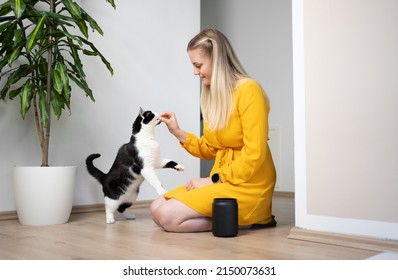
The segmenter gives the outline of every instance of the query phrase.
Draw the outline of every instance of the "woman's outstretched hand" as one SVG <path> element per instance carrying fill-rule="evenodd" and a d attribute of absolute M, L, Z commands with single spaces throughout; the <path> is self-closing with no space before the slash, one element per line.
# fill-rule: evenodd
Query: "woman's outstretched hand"
<path fill-rule="evenodd" d="M 165 123 L 167 127 L 170 132 L 170 133 L 175 134 L 172 132 L 174 132 L 179 129 L 179 126 L 177 122 L 175 114 L 172 112 L 165 112 L 161 114 L 161 121 Z"/>
<path fill-rule="evenodd" d="M 187 133 L 180 128 L 177 121 L 175 114 L 176 113 L 170 112 L 165 112 L 161 114 L 161 121 L 166 124 L 167 127 L 170 133 L 174 135 L 182 144 L 184 144 L 186 140 L 186 137 Z"/>

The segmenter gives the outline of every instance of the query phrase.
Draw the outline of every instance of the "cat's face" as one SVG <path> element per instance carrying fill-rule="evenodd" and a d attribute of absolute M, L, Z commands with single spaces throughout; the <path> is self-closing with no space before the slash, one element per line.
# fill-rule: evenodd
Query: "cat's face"
<path fill-rule="evenodd" d="M 140 115 L 142 118 L 142 119 L 141 123 L 145 125 L 151 126 L 155 126 L 161 123 L 161 119 L 159 115 L 157 113 L 150 111 L 144 111 L 141 107 L 140 110 Z"/>
<path fill-rule="evenodd" d="M 144 111 L 141 107 L 138 115 L 133 124 L 132 134 L 136 134 L 138 133 L 142 130 L 149 131 L 153 131 L 154 127 L 161 123 L 161 119 L 159 115 L 158 114 L 151 111 Z"/>

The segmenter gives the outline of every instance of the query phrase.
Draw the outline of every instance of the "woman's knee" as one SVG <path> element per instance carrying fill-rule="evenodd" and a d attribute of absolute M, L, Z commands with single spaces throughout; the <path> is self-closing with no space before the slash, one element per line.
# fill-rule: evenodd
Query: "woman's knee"
<path fill-rule="evenodd" d="M 158 207 L 157 202 L 156 204 L 156 200 L 154 201 L 150 204 L 149 211 L 150 209 L 150 214 L 153 215 L 155 214 L 156 210 Z"/>
<path fill-rule="evenodd" d="M 155 210 L 154 215 L 156 219 L 156 223 L 160 226 L 166 230 L 167 230 L 168 226 L 170 223 L 170 219 L 169 215 L 167 215 L 166 207 L 162 206 L 160 206 Z"/>
<path fill-rule="evenodd" d="M 151 212 L 152 218 L 156 224 L 162 227 L 165 231 L 174 232 L 181 232 L 181 224 L 190 219 L 194 218 L 203 217 L 184 204 L 178 201 L 173 199 L 167 200 L 164 199 L 163 203 L 154 203 L 159 201 L 155 200 L 151 206 Z"/>
<path fill-rule="evenodd" d="M 161 226 L 164 230 L 169 231 L 176 231 L 176 230 L 178 226 L 178 219 L 174 213 L 171 205 L 163 204 L 159 206 L 155 208 L 154 208 L 152 213 L 153 219 L 157 225 Z"/>
<path fill-rule="evenodd" d="M 164 230 L 168 231 L 172 231 L 175 227 L 173 224 L 174 220 L 171 214 L 173 209 L 169 209 L 169 205 L 165 204 L 166 200 L 162 201 L 163 200 L 156 200 L 150 204 L 150 212 L 152 219 L 157 225 L 161 226 Z"/>
<path fill-rule="evenodd" d="M 161 225 L 159 224 L 158 211 L 159 213 L 158 209 L 166 200 L 162 197 L 153 201 L 150 205 L 150 214 L 153 221 L 158 225 Z"/>

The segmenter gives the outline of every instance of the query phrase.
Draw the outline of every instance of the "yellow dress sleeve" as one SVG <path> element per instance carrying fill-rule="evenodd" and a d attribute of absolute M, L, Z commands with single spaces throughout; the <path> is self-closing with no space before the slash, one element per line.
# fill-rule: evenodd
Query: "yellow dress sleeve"
<path fill-rule="evenodd" d="M 193 134 L 188 132 L 185 143 L 181 146 L 185 149 L 192 155 L 199 158 L 206 160 L 213 160 L 215 156 L 217 151 L 218 150 L 213 147 L 206 141 L 205 137 L 198 138 Z"/>

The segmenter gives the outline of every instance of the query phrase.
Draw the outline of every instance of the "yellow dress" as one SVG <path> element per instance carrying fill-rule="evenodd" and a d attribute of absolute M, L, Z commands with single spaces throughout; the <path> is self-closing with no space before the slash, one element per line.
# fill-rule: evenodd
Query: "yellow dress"
<path fill-rule="evenodd" d="M 216 159 L 210 174 L 219 173 L 222 183 L 207 185 L 187 192 L 185 185 L 177 188 L 165 194 L 166 199 L 175 198 L 199 213 L 211 218 L 213 198 L 228 197 L 236 198 L 238 203 L 238 222 L 240 226 L 256 224 L 266 224 L 272 221 L 272 199 L 276 178 L 276 173 L 271 153 L 268 144 L 268 116 L 270 108 L 269 103 L 260 85 L 252 80 L 248 80 L 238 85 L 234 92 L 234 98 L 235 106 L 227 127 L 219 131 L 209 131 L 205 123 L 203 136 L 199 139 L 193 134 L 189 133 L 182 147 L 194 156 L 207 160 Z"/>

